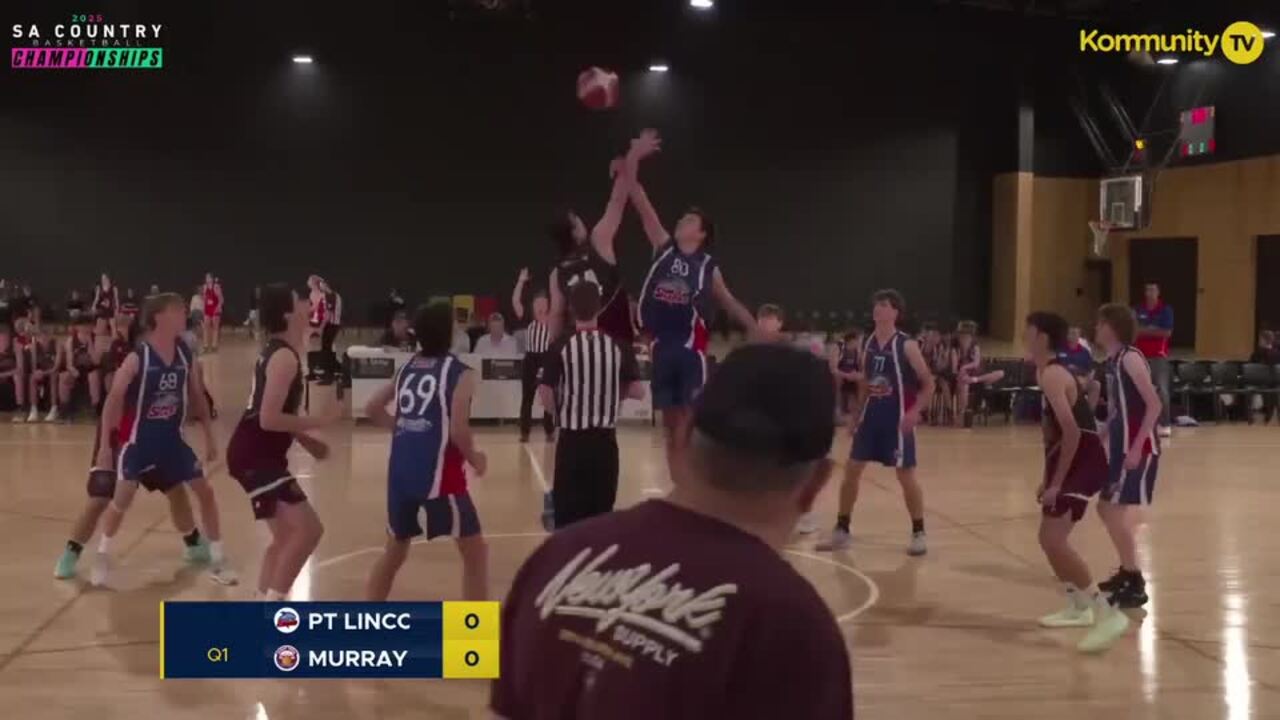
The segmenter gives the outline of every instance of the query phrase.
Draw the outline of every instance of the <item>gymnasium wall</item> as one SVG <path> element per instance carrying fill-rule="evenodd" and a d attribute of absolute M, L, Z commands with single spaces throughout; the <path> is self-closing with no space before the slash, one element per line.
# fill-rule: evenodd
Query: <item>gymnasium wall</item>
<path fill-rule="evenodd" d="M 1110 244 L 1115 298 L 1129 297 L 1128 238 L 1195 237 L 1199 239 L 1196 355 L 1212 358 L 1238 358 L 1248 356 L 1254 344 L 1257 236 L 1280 233 L 1280 154 L 1227 162 L 1169 169 L 1160 174 L 1152 198 L 1153 215 L 1150 227 L 1138 233 L 1115 235 Z"/>
<path fill-rule="evenodd" d="M 1212 358 L 1240 358 L 1248 355 L 1254 344 L 1257 236 L 1280 233 L 1280 154 L 1267 157 L 1169 169 L 1159 175 L 1152 199 L 1152 226 L 1138 233 L 1113 233 L 1107 246 L 1112 265 L 1112 299 L 1125 302 L 1129 297 L 1129 238 L 1194 237 L 1199 239 L 1196 355 Z M 1037 177 L 1027 173 L 1002 173 L 993 179 L 992 336 L 1007 340 L 1016 339 L 1022 317 L 1031 309 L 1051 308 L 1074 322 L 1089 324 L 1097 302 L 1089 294 L 1085 267 L 1090 238 L 1084 223 L 1097 215 L 1097 180 Z"/>
<path fill-rule="evenodd" d="M 126 286 L 189 289 L 210 269 L 224 278 L 232 316 L 242 312 L 252 283 L 319 272 L 337 283 L 346 295 L 349 321 L 362 319 L 364 306 L 397 285 L 412 301 L 439 293 L 472 292 L 506 298 L 521 265 L 544 271 L 552 253 L 541 232 L 556 208 L 573 207 L 594 220 L 608 195 L 607 161 L 640 126 L 659 126 L 666 139 L 663 154 L 643 170 L 651 196 L 669 223 L 689 204 L 704 206 L 717 220 L 721 237 L 715 252 L 733 289 L 749 304 L 778 300 L 792 310 L 864 310 L 873 289 L 896 285 L 916 312 L 985 318 L 989 299 L 991 176 L 1009 139 L 982 109 L 1007 101 L 1005 84 L 984 60 L 1005 53 L 987 34 L 985 14 L 972 22 L 733 18 L 656 41 L 648 19 L 594 34 L 573 23 L 454 26 L 405 4 L 397 23 L 313 6 L 306 34 L 318 63 L 307 73 L 289 63 L 279 35 L 296 20 L 287 10 L 261 6 L 246 17 L 208 7 L 172 9 L 175 40 L 162 73 L 16 73 L 5 68 L 0 85 L 0 233 L 6 259 L 0 275 L 24 278 L 52 297 L 108 268 Z M 579 109 L 571 91 L 577 70 L 596 62 L 623 70 L 623 107 L 612 114 Z M 635 218 L 629 216 L 618 239 L 628 287 L 638 292 L 649 251 Z M 642 72 L 661 47 L 674 70 L 663 77 Z M 349 41 L 351 35 L 378 38 L 377 53 Z M 903 37 L 932 52 L 899 53 Z M 342 37 L 315 35 L 321 25 L 343 28 Z M 238 37 L 235 54 L 214 40 Z M 966 62 L 937 63 L 952 51 Z"/>

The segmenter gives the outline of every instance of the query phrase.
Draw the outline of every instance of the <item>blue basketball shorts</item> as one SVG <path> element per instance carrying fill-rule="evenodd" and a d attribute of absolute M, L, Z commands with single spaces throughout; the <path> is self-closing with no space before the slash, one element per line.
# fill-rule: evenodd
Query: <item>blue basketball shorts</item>
<path fill-rule="evenodd" d="M 706 359 L 704 353 L 678 344 L 663 343 L 659 341 L 653 345 L 651 389 L 653 407 L 657 409 L 677 408 L 691 405 L 706 381 Z"/>
<path fill-rule="evenodd" d="M 482 533 L 477 511 L 469 494 L 464 492 L 426 500 L 388 493 L 388 533 L 398 540 L 407 540 L 423 535 L 425 526 L 425 534 L 428 540 L 444 536 L 459 538 L 471 537 Z M 419 522 L 420 514 L 424 522 Z"/>
<path fill-rule="evenodd" d="M 180 438 L 166 441 L 153 441 L 141 443 L 128 442 L 122 448 L 118 465 L 118 477 L 123 480 L 140 482 L 141 486 L 150 491 L 168 492 L 179 485 L 203 477 L 203 467 L 193 450 Z"/>
<path fill-rule="evenodd" d="M 1124 505 L 1149 505 L 1152 501 L 1157 473 L 1159 456 L 1153 454 L 1145 456 L 1136 469 L 1129 470 L 1124 467 L 1124 454 L 1113 452 L 1110 459 L 1109 483 L 1101 495 L 1102 500 L 1113 504 Z"/>
<path fill-rule="evenodd" d="M 866 417 L 860 424 L 855 434 L 850 456 L 851 460 L 861 462 L 874 462 L 890 467 L 906 469 L 916 467 L 916 452 L 914 431 L 905 433 L 901 432 L 898 419 L 894 417 Z"/>

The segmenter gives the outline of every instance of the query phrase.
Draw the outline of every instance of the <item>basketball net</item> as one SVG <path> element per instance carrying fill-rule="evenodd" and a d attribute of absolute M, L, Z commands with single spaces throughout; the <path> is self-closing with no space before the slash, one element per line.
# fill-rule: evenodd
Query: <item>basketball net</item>
<path fill-rule="evenodd" d="M 1088 222 L 1092 235 L 1092 254 L 1098 258 L 1105 258 L 1106 254 L 1108 235 L 1112 228 L 1112 224 L 1106 221 L 1092 220 Z"/>

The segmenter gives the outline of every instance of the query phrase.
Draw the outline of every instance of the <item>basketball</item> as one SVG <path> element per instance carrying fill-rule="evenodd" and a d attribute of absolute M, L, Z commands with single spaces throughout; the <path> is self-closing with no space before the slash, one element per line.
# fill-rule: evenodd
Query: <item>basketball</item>
<path fill-rule="evenodd" d="M 617 104 L 619 84 L 617 74 L 594 66 L 581 72 L 577 79 L 577 94 L 579 99 L 587 108 L 597 111 L 612 108 Z"/>

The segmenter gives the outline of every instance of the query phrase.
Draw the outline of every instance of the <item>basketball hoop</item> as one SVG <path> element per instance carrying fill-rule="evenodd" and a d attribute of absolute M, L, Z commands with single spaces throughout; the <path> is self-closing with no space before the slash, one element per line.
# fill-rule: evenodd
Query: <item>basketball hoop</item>
<path fill-rule="evenodd" d="M 1091 220 L 1088 224 L 1092 233 L 1093 238 L 1092 243 L 1092 252 L 1095 257 L 1103 258 L 1106 257 L 1107 242 L 1109 232 L 1113 229 L 1112 223 L 1106 221 L 1096 220 Z"/>

